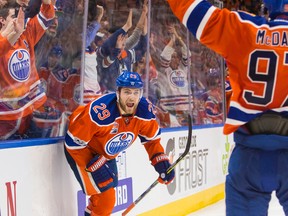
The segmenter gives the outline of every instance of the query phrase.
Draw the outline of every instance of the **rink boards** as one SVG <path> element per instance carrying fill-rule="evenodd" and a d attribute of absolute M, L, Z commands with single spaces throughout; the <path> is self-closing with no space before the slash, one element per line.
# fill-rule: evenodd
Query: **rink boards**
<path fill-rule="evenodd" d="M 62 140 L 51 140 L 47 143 L 23 142 L 2 145 L 0 153 L 1 161 L 0 168 L 1 172 L 0 183 L 0 211 L 2 216 L 24 216 L 28 215 L 35 216 L 82 216 L 88 198 L 83 194 L 64 157 Z M 176 216 L 185 215 L 214 202 L 224 198 L 224 184 L 228 161 L 232 144 L 232 137 L 222 135 L 222 126 L 205 128 L 194 128 L 190 150 L 187 156 L 175 167 L 176 175 L 174 182 L 167 186 L 159 184 L 144 197 L 133 209 L 129 215 L 154 215 L 172 215 Z M 138 140 L 126 151 L 121 153 L 117 158 L 117 162 L 119 174 L 119 184 L 116 189 L 116 203 L 112 216 L 120 215 L 125 209 L 157 179 L 157 174 L 149 161 L 143 145 Z M 162 131 L 162 143 L 169 157 L 174 161 L 183 153 L 187 142 L 187 128 L 181 128 L 176 131 Z"/>

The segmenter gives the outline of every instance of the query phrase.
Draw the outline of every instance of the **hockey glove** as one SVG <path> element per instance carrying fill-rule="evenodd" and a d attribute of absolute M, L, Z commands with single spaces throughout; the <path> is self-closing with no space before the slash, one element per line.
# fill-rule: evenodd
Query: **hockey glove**
<path fill-rule="evenodd" d="M 151 160 L 151 162 L 155 169 L 159 174 L 159 176 L 158 181 L 161 183 L 170 184 L 173 180 L 175 176 L 175 172 L 174 169 L 167 173 L 167 170 L 171 165 L 169 161 L 169 159 L 167 155 L 163 153 L 159 153 L 159 154 L 154 155 Z"/>
<path fill-rule="evenodd" d="M 105 157 L 101 155 L 96 155 L 87 165 L 85 169 L 86 171 L 91 173 L 93 179 L 100 192 L 103 192 L 115 186 L 115 182 L 117 182 L 117 177 L 113 171 L 113 170 L 109 165 L 109 163 Z"/>

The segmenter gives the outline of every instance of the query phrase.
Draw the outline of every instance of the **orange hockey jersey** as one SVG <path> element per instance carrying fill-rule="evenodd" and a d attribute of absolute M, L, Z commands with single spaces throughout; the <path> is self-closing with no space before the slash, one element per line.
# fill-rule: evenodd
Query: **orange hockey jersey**
<path fill-rule="evenodd" d="M 89 104 L 85 106 L 81 106 L 76 109 L 70 117 L 70 122 L 68 131 L 66 137 L 66 146 L 73 155 L 73 151 L 75 151 L 74 155 L 81 155 L 81 150 L 85 148 L 90 149 L 92 153 L 96 154 L 97 153 L 103 155 L 107 158 L 112 159 L 116 157 L 120 152 L 126 149 L 135 141 L 138 136 L 148 152 L 150 159 L 155 153 L 164 152 L 160 142 L 160 135 L 161 131 L 156 120 L 152 104 L 144 98 L 141 99 L 135 114 L 131 117 L 125 117 L 121 116 L 118 107 L 117 98 L 115 93 L 111 93 L 100 97 Z M 80 150 L 79 154 L 75 153 Z"/>
<path fill-rule="evenodd" d="M 31 19 L 28 19 L 26 28 L 14 46 L 0 58 L 0 71 L 1 75 L 0 84 L 0 120 L 15 120 L 32 113 L 34 109 L 42 105 L 46 99 L 43 87 L 41 89 L 40 83 L 35 64 L 34 47 L 43 35 L 54 15 L 54 8 L 52 4 L 48 5 L 42 4 L 40 11 L 40 13 Z"/>
<path fill-rule="evenodd" d="M 43 66 L 39 71 L 39 76 L 41 80 L 42 84 L 45 88 L 47 97 L 52 99 L 57 102 L 57 107 L 63 112 L 67 112 L 71 113 L 73 111 L 79 106 L 80 102 L 80 75 L 76 74 L 68 74 L 69 72 L 64 68 L 60 66 L 56 68 L 54 72 Z M 59 80 L 59 76 L 58 78 L 56 74 L 64 74 L 62 80 Z M 68 76 L 65 79 L 64 76 Z M 57 75 L 60 76 L 62 75 Z"/>
<path fill-rule="evenodd" d="M 74 111 L 70 118 L 70 124 L 65 139 L 65 147 L 77 165 L 77 172 L 85 182 L 85 194 L 93 194 L 95 189 L 91 184 L 85 168 L 89 161 L 97 154 L 103 155 L 108 159 L 114 159 L 118 154 L 126 149 L 133 144 L 137 137 L 139 137 L 147 152 L 150 160 L 153 155 L 160 152 L 165 152 L 160 142 L 160 137 L 161 131 L 155 117 L 153 106 L 149 101 L 142 97 L 138 105 L 136 112 L 133 116 L 127 117 L 121 116 L 118 107 L 116 93 L 110 93 L 102 96 L 85 106 L 81 106 Z"/>
<path fill-rule="evenodd" d="M 10 43 L 9 42 L 6 38 L 2 37 L 1 33 L 0 36 L 0 56 L 4 55 L 4 53 L 5 55 L 7 51 L 8 52 L 11 47 Z"/>
<path fill-rule="evenodd" d="M 288 22 L 281 20 L 267 21 L 264 17 L 256 16 L 243 12 L 230 11 L 226 9 L 221 10 L 211 5 L 208 1 L 194 0 L 176 1 L 178 0 L 168 0 L 171 8 L 174 13 L 179 19 L 193 34 L 200 42 L 218 53 L 224 57 L 227 63 L 229 70 L 230 80 L 233 91 L 229 111 L 224 128 L 224 134 L 228 134 L 233 132 L 242 125 L 267 111 L 272 111 L 280 113 L 284 115 L 288 115 L 288 90 L 287 86 L 288 80 Z"/>

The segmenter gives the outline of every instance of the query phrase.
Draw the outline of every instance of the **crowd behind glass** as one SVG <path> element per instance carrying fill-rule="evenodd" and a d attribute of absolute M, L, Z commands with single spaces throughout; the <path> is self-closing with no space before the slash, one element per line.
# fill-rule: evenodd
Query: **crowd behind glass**
<path fill-rule="evenodd" d="M 78 105 L 88 103 L 95 98 L 115 90 L 114 80 L 122 70 L 129 70 L 139 72 L 145 84 L 143 93 L 155 105 L 156 115 L 162 128 L 187 126 L 187 113 L 193 113 L 193 125 L 222 124 L 225 117 L 225 95 L 224 88 L 225 64 L 222 58 L 200 44 L 187 31 L 172 14 L 167 4 L 163 1 L 154 0 L 149 3 L 145 0 L 90 0 L 86 3 L 82 0 L 57 0 L 55 4 L 55 17 L 43 36 L 35 47 L 36 68 L 41 81 L 41 85 L 45 90 L 48 99 L 41 107 L 34 110 L 31 121 L 35 126 L 33 131 L 18 138 L 43 138 L 63 136 L 67 128 L 68 117 Z M 122 56 L 117 65 L 112 63 L 112 57 L 119 43 L 119 35 L 123 28 L 127 28 L 127 39 L 124 47 L 128 56 Z M 239 1 L 224 2 L 224 6 L 234 10 L 260 7 L 259 3 Z M 39 11 L 41 0 L 30 0 L 29 5 L 25 11 L 25 19 L 36 16 Z M 1 11 L 7 1 L 0 0 Z M 17 139 L 17 137 L 3 137 L 0 139 Z M 127 57 L 130 57 L 129 61 L 127 66 Z M 84 9 L 88 6 L 88 10 Z"/>

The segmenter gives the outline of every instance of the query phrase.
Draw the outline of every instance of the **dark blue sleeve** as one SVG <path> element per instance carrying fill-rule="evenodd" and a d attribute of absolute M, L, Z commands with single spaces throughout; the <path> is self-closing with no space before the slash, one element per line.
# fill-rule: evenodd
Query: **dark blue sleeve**
<path fill-rule="evenodd" d="M 25 10 L 25 19 L 34 17 L 36 15 L 39 13 L 42 2 L 42 0 L 30 0 L 28 4 L 28 6 Z"/>
<path fill-rule="evenodd" d="M 100 23 L 99 23 L 96 21 L 95 21 L 91 23 L 87 26 L 86 37 L 86 47 L 87 47 L 91 44 L 94 39 L 96 35 L 96 34 L 100 28 L 101 27 Z"/>
<path fill-rule="evenodd" d="M 116 93 L 109 93 L 111 94 L 106 94 L 97 99 L 91 103 L 90 108 L 90 115 L 93 121 L 99 125 L 106 125 L 110 124 L 114 122 L 116 118 L 118 118 L 120 115 L 117 105 L 117 100 Z M 94 107 L 101 107 L 107 109 L 110 114 L 109 117 L 108 117 L 104 119 L 100 119 L 99 116 L 101 117 L 101 115 L 98 115 L 98 112 L 95 112 Z"/>
<path fill-rule="evenodd" d="M 154 113 L 154 105 L 144 97 L 141 98 L 136 111 L 135 115 L 141 117 L 139 118 L 148 119 L 156 119 L 156 117 Z"/>
<path fill-rule="evenodd" d="M 120 28 L 111 35 L 110 36 L 103 44 L 101 47 L 101 54 L 104 56 L 109 56 L 114 48 L 115 48 L 117 40 L 117 38 L 120 34 L 124 34 L 125 36 L 126 32 L 121 28 Z"/>
<path fill-rule="evenodd" d="M 148 38 L 147 33 L 145 36 L 141 35 L 140 39 L 136 46 L 134 47 L 135 53 L 135 58 L 136 62 L 142 59 L 142 58 L 146 52 L 147 50 L 147 46 Z"/>

